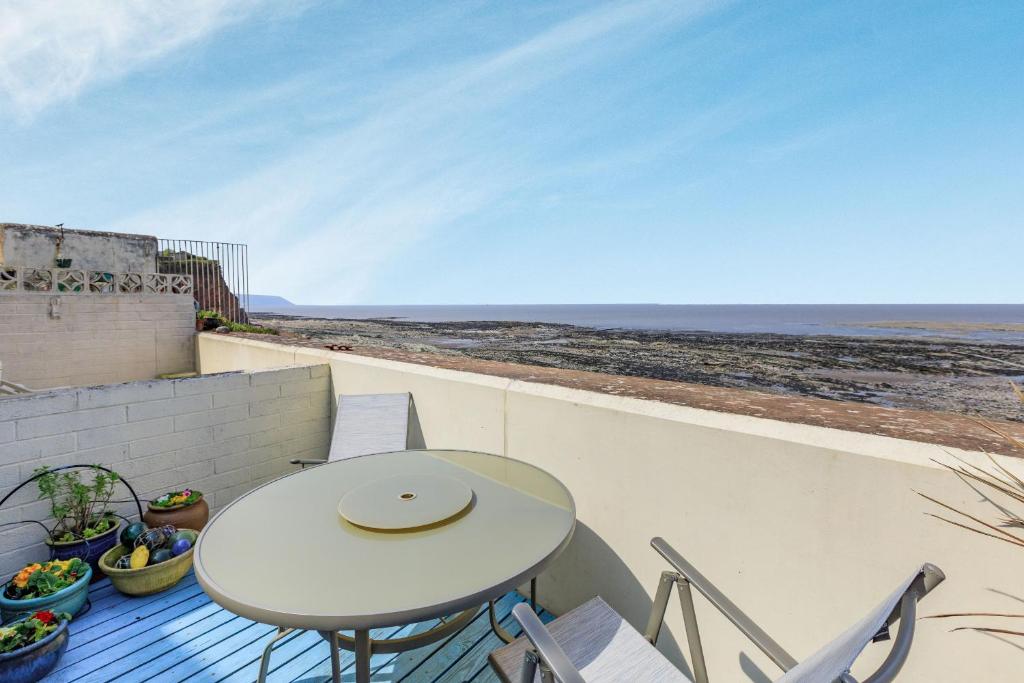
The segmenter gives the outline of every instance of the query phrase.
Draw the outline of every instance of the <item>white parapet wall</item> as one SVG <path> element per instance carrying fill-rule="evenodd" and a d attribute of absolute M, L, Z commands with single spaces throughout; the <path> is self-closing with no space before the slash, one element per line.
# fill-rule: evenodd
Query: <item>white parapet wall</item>
<path fill-rule="evenodd" d="M 188 372 L 194 369 L 195 312 L 191 294 L 70 294 L 10 291 L 0 291 L 0 360 L 4 368 L 4 378 L 35 390 L 55 387 L 119 382 L 154 378 L 162 374 Z"/>
<path fill-rule="evenodd" d="M 203 333 L 198 339 L 199 364 L 204 371 L 249 370 L 288 363 L 329 363 L 336 393 L 411 391 L 426 447 L 473 449 L 506 455 L 541 466 L 562 480 L 575 497 L 579 522 L 571 547 L 540 580 L 540 601 L 558 614 L 598 593 L 642 630 L 664 563 L 648 545 L 652 536 L 663 536 L 800 660 L 853 623 L 921 562 L 932 561 L 945 571 L 949 579 L 921 605 L 920 615 L 954 611 L 1022 612 L 1024 553 L 1011 545 L 967 533 L 927 516 L 938 509 L 915 494 L 916 490 L 990 517 L 974 491 L 932 461 L 956 455 L 982 467 L 988 463 L 985 455 L 903 440 L 731 414 L 342 353 Z M 1020 651 L 1015 645 L 975 632 L 948 632 L 953 625 L 989 623 L 983 620 L 919 620 L 915 646 L 900 681 L 1020 681 Z M 773 681 L 780 672 L 698 596 L 698 613 L 712 681 Z M 688 658 L 678 603 L 672 602 L 659 647 L 683 668 Z M 852 672 L 861 681 L 889 651 L 886 643 L 871 646 Z M 1021 460 L 996 456 L 997 462 L 1024 477 Z"/>
<path fill-rule="evenodd" d="M 157 380 L 56 390 L 0 399 L 0 498 L 40 467 L 95 463 L 114 469 L 130 482 L 144 502 L 167 491 L 190 487 L 201 490 L 213 511 L 260 484 L 295 469 L 287 461 L 292 458 L 325 458 L 329 447 L 331 413 L 330 370 L 326 364 L 312 366 L 308 364 L 172 380 Z M 46 558 L 42 529 L 34 524 L 0 526 L 0 577 L 9 576 L 25 563 Z M 49 521 L 48 502 L 37 500 L 36 488 L 30 483 L 0 509 L 0 522 Z M 122 515 L 137 514 L 133 503 L 117 506 Z M 121 487 L 117 496 L 127 497 L 127 491 Z"/>

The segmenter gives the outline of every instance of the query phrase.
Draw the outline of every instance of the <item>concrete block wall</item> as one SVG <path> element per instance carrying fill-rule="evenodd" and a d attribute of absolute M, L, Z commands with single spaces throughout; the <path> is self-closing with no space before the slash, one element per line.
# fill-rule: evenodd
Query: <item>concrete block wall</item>
<path fill-rule="evenodd" d="M 161 374 L 192 371 L 195 367 L 194 308 L 190 294 L 126 295 L 76 294 L 63 296 L 28 292 L 0 293 L 0 358 L 5 379 L 34 389 L 119 382 L 154 378 Z M 52 317 L 51 308 L 55 304 L 59 317 Z"/>
<path fill-rule="evenodd" d="M 57 390 L 19 397 L 0 398 L 0 498 L 43 465 L 99 464 L 112 468 L 127 479 L 144 502 L 169 490 L 190 486 L 201 490 L 214 511 L 258 485 L 295 469 L 287 461 L 292 458 L 325 458 L 329 448 L 332 399 L 328 364 L 210 375 L 178 380 L 158 380 Z M 0 579 L 9 576 L 25 563 L 46 558 L 42 529 L 32 524 L 0 527 Z M 34 520 L 48 521 L 48 502 L 38 500 L 35 485 L 28 485 L 0 508 L 0 523 Z M 133 503 L 118 504 L 120 514 L 136 515 Z M 119 486 L 117 498 L 129 498 L 127 490 Z"/>
<path fill-rule="evenodd" d="M 60 257 L 71 258 L 73 267 L 78 269 L 117 272 L 156 273 L 157 238 L 153 236 L 99 231 L 67 229 L 63 231 L 47 226 L 7 223 L 0 223 L 0 263 L 13 266 L 24 266 L 36 268 L 53 268 L 62 234 L 63 242 L 60 246 Z"/>

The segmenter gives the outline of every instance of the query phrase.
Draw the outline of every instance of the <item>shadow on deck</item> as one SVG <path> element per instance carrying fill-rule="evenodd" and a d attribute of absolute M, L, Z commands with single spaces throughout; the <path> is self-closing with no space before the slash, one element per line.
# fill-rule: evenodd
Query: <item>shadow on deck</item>
<path fill-rule="evenodd" d="M 90 587 L 91 609 L 72 622 L 69 649 L 45 681 L 93 683 L 112 681 L 133 682 L 210 681 L 251 682 L 257 678 L 260 656 L 275 628 L 239 617 L 217 606 L 205 595 L 191 573 L 169 591 L 137 599 L 118 593 L 106 579 Z M 486 610 L 482 610 L 462 631 L 436 644 L 396 655 L 375 655 L 372 660 L 373 681 L 392 683 L 463 682 L 497 682 L 487 662 L 488 653 L 503 644 L 491 631 Z M 295 632 L 286 637 L 273 652 L 269 680 L 275 683 L 325 681 L 330 675 L 328 646 L 316 632 Z M 524 598 L 511 592 L 498 601 L 498 615 L 503 626 L 516 635 L 520 630 L 510 615 L 512 607 Z M 396 638 L 429 628 L 438 622 L 375 630 L 373 638 Z M 342 650 L 343 681 L 354 681 L 353 654 Z M 543 611 L 545 622 L 553 618 Z"/>

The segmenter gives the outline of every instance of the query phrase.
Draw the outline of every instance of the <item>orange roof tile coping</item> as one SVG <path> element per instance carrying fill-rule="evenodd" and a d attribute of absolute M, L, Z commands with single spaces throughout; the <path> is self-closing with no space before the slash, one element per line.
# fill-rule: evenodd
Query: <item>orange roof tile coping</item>
<path fill-rule="evenodd" d="M 727 388 L 665 380 L 485 360 L 462 356 L 404 351 L 396 349 L 355 346 L 339 352 L 559 386 L 639 399 L 657 401 L 701 409 L 890 437 L 974 451 L 985 451 L 1024 458 L 1024 450 L 1015 447 L 986 425 L 1024 442 L 1024 424 L 998 420 L 980 420 L 967 415 L 945 412 L 883 407 L 872 404 L 768 393 L 749 389 Z M 272 342 L 324 350 L 324 343 L 287 336 L 275 337 Z M 266 335 L 236 334 L 232 334 L 267 342 Z"/>

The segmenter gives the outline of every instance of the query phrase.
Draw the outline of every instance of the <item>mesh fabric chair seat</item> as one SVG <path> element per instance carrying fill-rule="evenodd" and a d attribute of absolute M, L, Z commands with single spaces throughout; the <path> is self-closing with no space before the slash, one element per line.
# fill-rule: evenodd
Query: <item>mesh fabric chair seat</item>
<path fill-rule="evenodd" d="M 917 602 L 946 578 L 935 565 L 923 564 L 862 619 L 805 660 L 799 663 L 663 540 L 657 537 L 651 544 L 675 569 L 662 575 L 645 634 L 641 636 L 598 596 L 545 626 L 527 604 L 516 605 L 512 614 L 523 628 L 524 636 L 490 654 L 491 666 L 505 683 L 601 683 L 613 681 L 647 681 L 690 682 L 655 647 L 673 585 L 679 590 L 694 679 L 698 683 L 708 683 L 708 675 L 690 589 L 691 584 L 785 672 L 775 683 L 857 683 L 849 669 L 870 641 L 888 639 L 888 626 L 900 620 L 899 633 L 886 660 L 864 683 L 886 683 L 894 679 L 907 658 L 914 634 Z"/>

